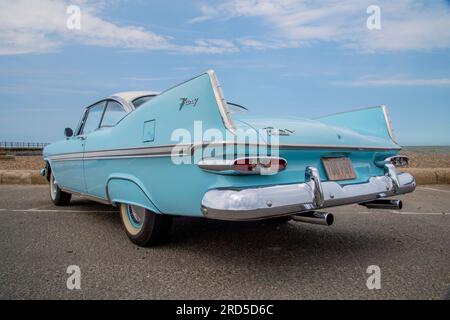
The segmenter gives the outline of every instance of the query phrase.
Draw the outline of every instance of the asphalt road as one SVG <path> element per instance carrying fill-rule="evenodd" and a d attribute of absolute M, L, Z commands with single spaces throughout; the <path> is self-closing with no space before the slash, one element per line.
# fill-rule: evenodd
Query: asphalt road
<path fill-rule="evenodd" d="M 336 215 L 335 225 L 328 227 L 291 222 L 280 225 L 258 222 L 225 222 L 177 217 L 172 230 L 169 244 L 154 248 L 140 248 L 129 242 L 122 228 L 119 216 L 114 208 L 75 198 L 70 207 L 58 208 L 51 204 L 46 186 L 0 186 L 0 299 L 77 299 L 81 298 L 158 299 L 364 299 L 450 299 L 450 186 L 419 187 L 414 194 L 400 197 L 405 203 L 403 214 L 393 211 L 372 211 L 355 205 L 329 210 Z M 78 265 L 81 271 L 81 290 L 68 290 L 66 286 L 68 265 Z M 366 285 L 368 277 L 367 268 L 372 265 L 380 266 L 381 274 L 381 290 L 369 290 Z"/>

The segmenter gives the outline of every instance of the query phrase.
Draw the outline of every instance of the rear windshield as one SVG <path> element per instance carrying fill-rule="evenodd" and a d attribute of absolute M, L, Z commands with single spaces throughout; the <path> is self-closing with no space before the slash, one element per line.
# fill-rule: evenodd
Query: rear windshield
<path fill-rule="evenodd" d="M 142 105 L 143 104 L 155 97 L 154 95 L 150 96 L 146 96 L 142 97 L 136 99 L 132 102 L 134 106 L 136 109 Z"/>
<path fill-rule="evenodd" d="M 241 105 L 235 103 L 229 102 L 227 102 L 228 109 L 230 113 L 235 114 L 241 114 L 249 112 L 247 111 L 249 110 L 245 107 Z"/>

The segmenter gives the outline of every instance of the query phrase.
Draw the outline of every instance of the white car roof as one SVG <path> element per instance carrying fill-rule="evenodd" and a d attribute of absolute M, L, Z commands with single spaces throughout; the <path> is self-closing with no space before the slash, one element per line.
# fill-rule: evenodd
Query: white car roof
<path fill-rule="evenodd" d="M 160 92 L 150 91 L 129 91 L 125 92 L 121 92 L 113 94 L 111 97 L 118 97 L 126 101 L 126 102 L 131 104 L 133 100 L 134 100 L 140 97 L 154 95 L 158 95 L 159 93 Z"/>

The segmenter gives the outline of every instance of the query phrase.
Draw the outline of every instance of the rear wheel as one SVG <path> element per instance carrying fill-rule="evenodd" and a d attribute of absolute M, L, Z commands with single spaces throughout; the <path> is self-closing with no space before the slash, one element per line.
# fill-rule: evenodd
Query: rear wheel
<path fill-rule="evenodd" d="M 145 208 L 133 205 L 125 204 L 121 204 L 120 207 L 121 219 L 127 235 L 132 242 L 142 247 L 160 244 L 166 241 L 172 224 L 172 216 L 169 215 L 157 214 Z"/>
<path fill-rule="evenodd" d="M 66 206 L 70 204 L 71 197 L 72 195 L 61 190 L 57 184 L 57 183 L 53 175 L 53 173 L 50 173 L 50 194 L 52 202 L 57 206 Z"/>

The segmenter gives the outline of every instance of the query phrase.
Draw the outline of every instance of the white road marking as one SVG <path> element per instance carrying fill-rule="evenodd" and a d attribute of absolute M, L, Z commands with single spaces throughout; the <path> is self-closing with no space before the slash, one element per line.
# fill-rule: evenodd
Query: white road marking
<path fill-rule="evenodd" d="M 366 211 L 360 212 L 358 213 L 364 214 L 368 214 L 387 213 L 403 215 L 442 215 L 440 216 L 450 215 L 449 213 L 439 212 L 409 212 L 405 211 L 389 210 L 385 210 L 381 211 Z"/>
<path fill-rule="evenodd" d="M 398 211 L 392 210 L 392 213 L 396 214 L 407 215 L 440 215 L 444 216 L 448 214 L 444 212 L 414 212 Z"/>
<path fill-rule="evenodd" d="M 26 210 L 37 210 L 46 208 L 52 206 L 51 204 L 47 204 L 47 205 L 36 207 L 29 209 Z"/>
<path fill-rule="evenodd" d="M 0 212 L 49 212 L 51 213 L 55 212 L 59 213 L 63 212 L 78 213 L 118 213 L 118 211 L 114 211 L 96 210 L 54 210 L 50 209 L 46 210 L 42 209 L 4 209 L 0 208 Z"/>
<path fill-rule="evenodd" d="M 450 193 L 450 190 L 446 190 L 438 189 L 427 187 L 418 187 L 418 189 L 428 190 L 431 191 L 435 191 L 447 193 Z"/>

